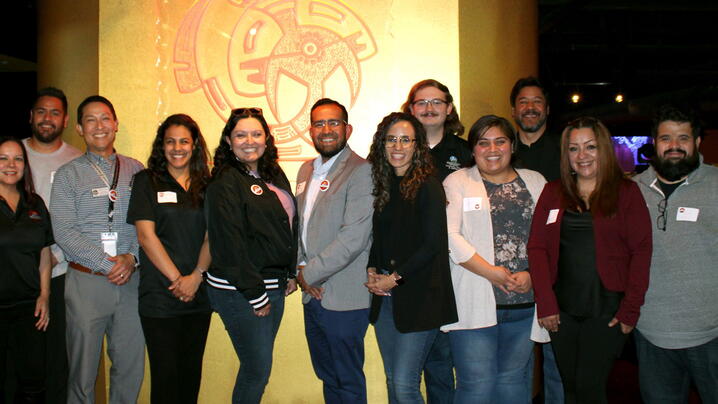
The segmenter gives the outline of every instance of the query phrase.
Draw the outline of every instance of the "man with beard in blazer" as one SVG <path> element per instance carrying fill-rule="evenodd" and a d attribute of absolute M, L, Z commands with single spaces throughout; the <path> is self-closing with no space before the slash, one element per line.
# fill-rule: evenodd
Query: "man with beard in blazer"
<path fill-rule="evenodd" d="M 298 173 L 296 193 L 300 218 L 299 269 L 297 278 L 303 293 L 305 331 L 315 374 L 323 381 L 323 394 L 326 403 L 367 403 L 366 383 L 363 371 L 364 357 L 364 339 L 368 324 L 368 311 L 370 295 L 364 285 L 367 279 L 366 270 L 369 252 L 373 210 L 371 171 L 370 165 L 350 149 L 346 143 L 352 132 L 346 108 L 336 101 L 324 98 L 316 102 L 311 110 L 310 134 L 319 156 L 315 159 L 304 163 Z"/>

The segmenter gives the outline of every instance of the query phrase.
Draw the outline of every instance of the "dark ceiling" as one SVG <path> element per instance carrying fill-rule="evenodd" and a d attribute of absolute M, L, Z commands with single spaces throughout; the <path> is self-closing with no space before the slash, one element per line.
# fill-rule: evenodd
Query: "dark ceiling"
<path fill-rule="evenodd" d="M 718 42 L 713 32 L 718 21 L 718 1 L 676 0 L 627 1 L 623 0 L 539 0 L 540 22 L 540 77 L 551 90 L 552 119 L 564 122 L 571 117 L 581 114 L 595 115 L 607 122 L 613 131 L 635 132 L 639 128 L 649 129 L 644 123 L 657 105 L 669 102 L 689 104 L 702 111 L 705 118 L 718 117 Z M 583 97 L 581 103 L 573 104 L 568 100 L 575 91 Z M 625 101 L 619 105 L 614 99 L 619 92 L 624 95 Z"/>
<path fill-rule="evenodd" d="M 718 127 L 714 117 L 718 117 L 718 44 L 713 33 L 718 22 L 718 0 L 650 0 L 640 1 L 618 0 L 538 0 L 540 24 L 540 77 L 551 92 L 552 124 L 559 126 L 575 115 L 590 114 L 604 119 L 615 134 L 627 134 L 647 130 L 646 120 L 655 106 L 667 102 L 690 102 L 703 111 L 710 127 Z M 6 91 L 2 111 L 14 135 L 24 135 L 27 130 L 27 110 L 36 86 L 36 0 L 10 0 L 0 3 L 0 10 L 7 23 L 0 26 L 0 82 Z M 582 101 L 575 105 L 568 100 L 572 92 L 581 93 Z M 618 105 L 613 99 L 620 91 L 626 100 Z"/>

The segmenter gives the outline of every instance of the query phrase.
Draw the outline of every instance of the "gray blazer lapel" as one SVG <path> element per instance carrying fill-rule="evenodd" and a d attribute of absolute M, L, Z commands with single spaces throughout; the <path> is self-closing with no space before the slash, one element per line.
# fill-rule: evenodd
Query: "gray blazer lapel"
<path fill-rule="evenodd" d="M 343 149 L 335 162 L 332 166 L 330 170 L 327 174 L 326 178 L 329 182 L 329 189 L 325 192 L 319 191 L 315 200 L 313 208 L 316 208 L 321 202 L 326 195 L 333 193 L 332 187 L 339 186 L 339 184 L 335 183 L 335 179 L 342 173 L 347 163 L 347 161 L 352 152 L 349 146 L 345 146 L 345 149 Z M 310 173 L 309 179 L 311 179 L 311 175 Z M 310 222 L 312 218 L 310 215 Z"/>
<path fill-rule="evenodd" d="M 304 188 L 301 193 L 296 192 L 297 206 L 297 211 L 301 218 L 303 214 L 306 201 L 306 196 L 311 178 L 313 173 L 313 160 L 310 160 L 303 164 L 300 168 L 297 179 L 297 187 L 299 188 L 301 183 L 305 185 L 301 186 Z M 302 220 L 300 218 L 300 225 Z"/>

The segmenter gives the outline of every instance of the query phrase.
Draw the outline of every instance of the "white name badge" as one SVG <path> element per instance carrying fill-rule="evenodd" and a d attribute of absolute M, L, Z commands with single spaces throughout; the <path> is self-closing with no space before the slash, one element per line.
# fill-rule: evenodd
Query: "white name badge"
<path fill-rule="evenodd" d="M 111 256 L 117 256 L 117 250 L 118 232 L 102 232 L 101 235 L 101 241 L 103 245 L 103 249 L 105 253 Z"/>
<path fill-rule="evenodd" d="M 558 217 L 559 211 L 559 209 L 551 209 L 549 212 L 549 213 L 546 224 L 551 224 L 556 222 Z"/>
<path fill-rule="evenodd" d="M 482 208 L 482 197 L 472 197 L 468 198 L 464 198 L 463 201 L 463 211 L 466 212 L 481 210 Z"/>
<path fill-rule="evenodd" d="M 107 187 L 101 187 L 103 188 L 98 188 L 92 189 L 92 196 L 95 197 L 107 196 L 109 193 L 109 188 Z"/>
<path fill-rule="evenodd" d="M 676 221 L 687 221 L 696 222 L 699 214 L 699 208 L 682 207 L 678 207 L 677 212 Z"/>
<path fill-rule="evenodd" d="M 162 192 L 157 192 L 157 202 L 160 203 L 177 203 L 177 196 L 175 192 L 169 191 L 166 191 Z"/>
<path fill-rule="evenodd" d="M 297 184 L 296 193 L 297 196 L 302 193 L 303 193 L 306 185 L 306 181 Z"/>
<path fill-rule="evenodd" d="M 53 184 L 54 182 L 54 178 L 56 171 L 51 171 L 50 174 L 50 184 Z"/>

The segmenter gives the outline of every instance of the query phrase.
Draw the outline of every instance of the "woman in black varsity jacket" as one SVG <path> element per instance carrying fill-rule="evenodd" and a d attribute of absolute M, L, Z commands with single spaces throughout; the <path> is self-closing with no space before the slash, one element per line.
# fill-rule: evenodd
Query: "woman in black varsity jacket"
<path fill-rule="evenodd" d="M 220 144 L 215 152 L 213 178 L 207 189 L 205 207 L 212 264 L 207 274 L 208 292 L 213 309 L 218 312 L 223 321 L 240 360 L 240 366 L 233 393 L 232 403 L 259 403 L 271 372 L 273 346 L 283 313 L 285 296 L 296 290 L 295 272 L 297 251 L 297 227 L 296 204 L 286 176 L 278 164 L 277 148 L 260 108 L 241 108 L 233 110 L 222 133 Z"/>

